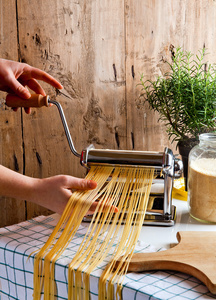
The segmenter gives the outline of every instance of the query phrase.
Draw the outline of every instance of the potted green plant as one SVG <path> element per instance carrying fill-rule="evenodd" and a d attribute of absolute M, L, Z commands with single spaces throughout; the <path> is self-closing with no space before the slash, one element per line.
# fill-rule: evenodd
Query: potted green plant
<path fill-rule="evenodd" d="M 160 76 L 153 80 L 145 80 L 142 74 L 141 79 L 142 90 L 140 100 L 149 103 L 150 108 L 159 113 L 159 119 L 165 123 L 167 133 L 171 142 L 176 141 L 179 151 L 182 156 L 184 167 L 184 174 L 187 178 L 187 159 L 189 151 L 194 145 L 198 143 L 199 135 L 202 133 L 215 131 L 216 123 L 216 70 L 215 66 L 205 61 L 206 55 L 206 48 L 200 50 L 197 55 L 191 53 L 178 48 L 173 56 L 172 63 L 167 62 L 169 70 L 164 76 Z"/>

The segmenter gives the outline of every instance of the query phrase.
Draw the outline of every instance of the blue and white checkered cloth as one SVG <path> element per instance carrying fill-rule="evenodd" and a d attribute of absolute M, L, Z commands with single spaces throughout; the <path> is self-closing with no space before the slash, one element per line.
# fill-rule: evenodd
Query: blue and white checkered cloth
<path fill-rule="evenodd" d="M 43 216 L 11 226 L 0 229 L 0 300 L 12 299 L 27 300 L 31 300 L 33 292 L 33 259 L 34 255 L 29 256 L 32 252 L 41 248 L 44 244 L 53 230 L 58 220 L 58 215 L 54 215 L 46 217 Z M 171 271 L 167 272 L 163 271 L 153 271 L 142 273 L 129 273 L 125 276 L 122 292 L 123 300 L 164 299 L 171 299 L 175 300 L 184 299 L 216 299 L 201 282 L 195 278 L 182 273 Z M 75 254 L 86 232 L 87 226 L 81 225 L 72 241 L 63 254 L 56 263 L 55 277 L 57 289 L 57 299 L 67 299 L 68 265 Z M 98 281 L 101 273 L 106 263 L 105 262 L 93 271 L 90 278 L 90 292 L 92 300 L 98 299 Z M 161 249 L 156 249 L 150 245 L 145 244 L 141 241 L 137 242 L 136 252 L 151 252 L 158 251 Z"/>

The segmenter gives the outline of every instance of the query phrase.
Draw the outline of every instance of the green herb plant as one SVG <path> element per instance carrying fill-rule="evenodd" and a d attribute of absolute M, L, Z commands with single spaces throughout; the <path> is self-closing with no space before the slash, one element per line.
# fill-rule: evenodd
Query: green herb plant
<path fill-rule="evenodd" d="M 206 54 L 205 48 L 199 51 L 197 55 L 184 51 L 179 47 L 173 57 L 172 63 L 166 62 L 168 64 L 169 70 L 163 77 L 159 76 L 155 81 L 149 80 L 144 80 L 143 74 L 141 77 L 141 81 L 142 89 L 141 98 L 150 105 L 150 108 L 159 113 L 159 119 L 165 122 L 166 127 L 169 139 L 173 142 L 174 141 L 180 142 L 189 145 L 191 140 L 197 141 L 200 133 L 214 131 L 216 126 L 216 71 L 215 66 L 204 61 Z"/>

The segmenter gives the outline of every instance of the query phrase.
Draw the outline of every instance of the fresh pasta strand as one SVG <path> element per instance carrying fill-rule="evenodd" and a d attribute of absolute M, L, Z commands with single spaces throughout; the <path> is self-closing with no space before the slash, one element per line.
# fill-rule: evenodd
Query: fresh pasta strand
<path fill-rule="evenodd" d="M 89 209 L 93 201 L 97 200 L 98 194 L 98 190 L 100 190 L 102 186 L 109 176 L 113 169 L 111 168 L 92 167 L 86 178 L 95 180 L 98 184 L 96 190 L 80 191 L 74 192 L 69 200 L 65 209 L 59 221 L 50 237 L 46 243 L 35 256 L 34 267 L 34 288 L 33 299 L 37 300 L 41 299 L 41 295 L 43 286 L 44 284 L 44 299 L 54 299 L 53 291 L 54 281 L 54 270 L 53 266 L 56 260 L 67 246 L 71 238 L 73 237 L 83 218 Z"/>
<path fill-rule="evenodd" d="M 69 270 L 76 268 L 76 266 L 80 264 L 79 268 L 77 269 L 76 273 L 82 273 L 85 268 L 85 277 L 89 278 L 91 270 L 101 262 L 106 255 L 109 248 L 106 249 L 107 245 L 108 244 L 112 245 L 112 240 L 109 239 L 112 234 L 115 238 L 115 234 L 113 234 L 115 228 L 115 224 L 118 219 L 118 214 L 119 213 L 115 214 L 111 210 L 108 215 L 103 213 L 103 208 L 101 204 L 99 213 L 95 222 L 94 216 L 91 224 L 95 223 L 93 228 L 97 231 L 91 230 L 91 237 L 94 232 L 94 239 L 92 239 L 90 244 L 86 248 L 82 247 L 82 248 L 78 250 L 77 255 L 72 261 L 69 266 Z M 116 176 L 119 176 L 119 174 L 123 170 L 116 168 L 114 175 L 112 179 L 109 183 L 106 190 L 111 192 L 106 196 L 112 198 L 118 195 L 122 192 L 123 182 L 118 183 Z M 105 241 L 101 242 L 102 236 L 106 231 L 113 215 L 116 220 L 112 222 L 111 228 L 109 228 L 109 233 L 106 237 Z M 85 293 L 86 295 L 84 299 L 87 298 L 88 300 L 88 294 L 89 292 L 86 283 L 85 288 Z M 97 221 L 101 220 L 100 221 L 99 227 Z M 89 236 L 86 241 L 89 242 Z M 83 253 L 80 257 L 79 253 Z M 77 291 L 77 287 L 75 284 L 75 288 Z M 103 199 L 99 200 L 103 202 Z M 115 206 L 118 203 L 114 203 Z"/>
<path fill-rule="evenodd" d="M 116 294 L 116 299 L 121 297 L 121 283 L 124 275 L 127 271 L 128 266 L 136 244 L 143 222 L 144 218 L 152 181 L 153 177 L 153 173 L 150 174 L 150 181 L 147 186 L 149 187 L 143 195 L 137 191 L 141 185 L 142 189 L 146 184 L 145 180 L 142 182 L 135 182 L 131 197 L 126 205 L 129 205 L 128 213 L 123 230 L 123 234 L 120 235 L 121 239 L 118 246 L 113 253 L 115 253 L 109 265 L 108 264 L 100 278 L 99 292 L 101 288 L 104 292 L 99 293 L 99 299 L 104 299 L 106 295 L 107 299 L 113 299 L 113 284 L 118 283 Z M 136 174 L 136 178 L 149 178 L 149 176 L 142 176 L 145 174 L 142 172 L 147 170 L 141 169 L 141 174 Z M 115 271 L 114 270 L 116 260 L 120 259 L 121 256 L 121 261 Z M 107 280 L 108 281 L 107 297 L 105 292 Z"/>
<path fill-rule="evenodd" d="M 99 295 L 99 299 L 113 299 L 111 288 L 112 287 L 113 277 L 108 286 L 110 296 L 106 297 L 106 282 L 113 270 L 116 260 L 123 254 L 121 249 L 127 248 L 131 249 L 132 244 L 132 253 L 135 246 L 140 231 L 136 228 L 135 232 L 129 240 L 128 236 L 133 222 L 141 229 L 142 223 L 143 222 L 149 194 L 154 172 L 148 175 L 152 178 L 147 184 L 148 188 L 147 192 L 145 188 L 146 184 L 144 175 L 146 171 L 144 169 L 138 170 L 130 168 L 128 170 L 122 169 L 119 175 L 119 182 L 115 178 L 109 183 L 119 187 L 115 190 L 119 191 L 122 190 L 122 192 L 118 192 L 119 200 L 118 209 L 119 207 L 119 213 L 115 213 L 116 220 L 113 221 L 106 236 L 106 240 L 104 240 L 102 244 L 99 235 L 100 229 L 98 225 L 99 232 L 94 233 L 94 237 L 88 247 L 79 249 L 77 256 L 72 261 L 69 267 L 69 272 L 75 274 L 75 299 L 89 299 L 89 286 L 88 284 L 91 271 L 102 261 L 112 246 L 113 242 L 113 237 L 116 237 L 122 227 L 121 225 L 126 206 L 128 210 L 127 216 L 126 223 L 123 227 L 123 233 L 119 235 L 122 238 L 114 250 L 115 256 L 108 267 L 100 278 Z M 83 288 L 80 284 L 81 275 L 84 271 L 85 277 L 86 282 Z M 108 225 L 110 218 L 103 220 L 102 215 L 99 218 L 102 224 Z M 116 194 L 112 192 L 108 197 L 114 198 Z M 145 190 L 145 197 L 141 197 L 143 193 L 139 191 Z M 123 172 L 127 173 L 127 177 L 123 176 Z M 120 187 L 122 183 L 124 187 L 123 191 Z M 125 256 L 126 257 L 130 256 L 127 252 Z M 125 245 L 127 238 L 129 243 Z M 138 208 L 139 213 L 135 214 Z M 128 269 L 124 266 L 125 272 Z M 119 277 L 114 273 L 114 277 Z M 133 187 L 134 191 L 130 194 Z M 78 254 L 82 252 L 82 256 Z M 74 260 L 76 264 L 72 264 Z M 139 201 L 140 206 L 137 205 Z M 122 273 L 123 268 L 121 268 Z M 71 290 L 71 295 L 73 294 Z M 73 299 L 72 297 L 68 299 Z"/>
<path fill-rule="evenodd" d="M 150 169 L 130 167 L 94 166 L 90 170 L 86 178 L 97 181 L 97 189 L 88 191 L 76 191 L 71 197 L 60 219 L 53 232 L 46 243 L 35 256 L 34 269 L 34 300 L 41 299 L 41 293 L 44 293 L 44 300 L 50 300 L 55 299 L 56 288 L 55 283 L 55 264 L 74 236 L 84 216 L 89 209 L 93 201 L 97 200 L 98 204 L 86 234 L 77 252 L 68 267 L 68 300 L 89 300 L 90 280 L 90 273 L 106 259 L 107 265 L 103 271 L 99 281 L 99 300 L 108 299 L 114 299 L 114 285 L 117 285 L 115 297 L 121 299 L 121 293 L 123 278 L 127 271 L 128 265 L 136 244 L 144 219 L 149 197 L 152 182 L 154 175 L 154 170 Z M 115 264 L 116 260 L 121 260 L 118 266 L 115 270 Z M 118 206 L 118 212 L 114 212 L 114 206 Z"/>

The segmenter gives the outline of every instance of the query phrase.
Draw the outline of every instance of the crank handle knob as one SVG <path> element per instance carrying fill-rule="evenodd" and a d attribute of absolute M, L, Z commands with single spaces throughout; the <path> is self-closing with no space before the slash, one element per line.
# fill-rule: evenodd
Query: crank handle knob
<path fill-rule="evenodd" d="M 6 105 L 9 107 L 15 108 L 22 107 L 26 108 L 29 107 L 34 107 L 38 108 L 44 106 L 49 106 L 49 101 L 50 97 L 48 95 L 44 96 L 40 94 L 32 94 L 30 98 L 28 99 L 23 99 L 15 95 L 9 94 L 8 94 L 6 98 Z"/>

